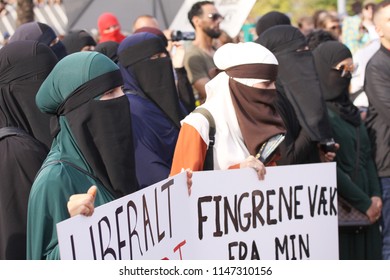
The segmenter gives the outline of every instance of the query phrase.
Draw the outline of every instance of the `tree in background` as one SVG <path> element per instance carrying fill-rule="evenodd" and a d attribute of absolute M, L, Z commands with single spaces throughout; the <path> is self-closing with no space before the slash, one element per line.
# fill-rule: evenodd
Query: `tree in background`
<path fill-rule="evenodd" d="M 21 25 L 21 24 L 34 21 L 34 10 L 33 12 L 34 5 L 33 0 L 17 0 L 17 10 L 16 8 L 17 14 L 17 26 Z"/>
<path fill-rule="evenodd" d="M 315 11 L 320 9 L 333 10 L 337 10 L 337 0 L 257 0 L 249 16 L 250 17 L 256 19 L 268 12 L 273 11 L 278 11 L 287 14 L 290 18 L 293 24 L 295 24 L 298 18 L 304 15 L 313 15 Z M 353 1 L 347 1 L 347 6 L 349 3 Z"/>

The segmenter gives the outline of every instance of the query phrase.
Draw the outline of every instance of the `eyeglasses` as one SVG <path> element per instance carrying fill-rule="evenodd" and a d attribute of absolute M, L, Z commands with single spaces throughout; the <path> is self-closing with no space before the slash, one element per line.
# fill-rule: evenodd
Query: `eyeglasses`
<path fill-rule="evenodd" d="M 220 19 L 220 20 L 224 20 L 224 18 L 221 14 L 217 13 L 211 13 L 206 16 L 212 20 L 212 21 L 216 21 Z"/>
<path fill-rule="evenodd" d="M 341 72 L 341 77 L 346 77 L 350 74 L 352 74 L 357 70 L 358 66 L 358 64 L 348 64 L 350 65 L 345 64 L 343 65 L 341 65 L 337 68 L 333 68 L 336 70 L 340 72 Z"/>

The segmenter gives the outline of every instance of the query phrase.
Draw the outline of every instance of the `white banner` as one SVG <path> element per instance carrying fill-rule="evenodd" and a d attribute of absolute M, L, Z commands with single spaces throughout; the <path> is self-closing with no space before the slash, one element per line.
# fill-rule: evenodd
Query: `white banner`
<path fill-rule="evenodd" d="M 96 208 L 92 217 L 78 216 L 59 223 L 57 227 L 61 259 L 178 259 L 194 260 L 217 259 L 243 260 L 255 259 L 272 260 L 311 259 L 319 260 L 338 259 L 337 191 L 336 186 L 336 163 L 324 163 L 319 164 L 267 167 L 266 180 L 260 181 L 253 169 L 194 172 L 192 192 L 188 197 L 186 182 L 186 177 L 183 173 L 132 194 Z"/>
<path fill-rule="evenodd" d="M 215 0 L 214 3 L 219 13 L 226 18 L 221 22 L 220 27 L 221 29 L 226 31 L 232 38 L 236 37 L 239 33 L 243 25 L 254 5 L 257 0 Z M 182 5 L 171 24 L 169 29 L 173 30 L 186 31 L 194 31 L 194 30 L 188 19 L 188 13 L 194 3 L 199 1 L 197 0 L 186 0 Z"/>

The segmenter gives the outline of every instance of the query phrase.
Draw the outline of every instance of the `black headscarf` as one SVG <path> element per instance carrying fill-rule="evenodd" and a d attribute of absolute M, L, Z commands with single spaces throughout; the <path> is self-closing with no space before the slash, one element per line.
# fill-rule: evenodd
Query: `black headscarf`
<path fill-rule="evenodd" d="M 276 11 L 272 11 L 264 15 L 257 21 L 256 26 L 256 32 L 259 37 L 264 31 L 265 31 L 271 27 L 278 25 L 291 25 L 291 22 L 288 16 L 283 13 Z"/>
<path fill-rule="evenodd" d="M 113 62 L 118 63 L 119 57 L 118 59 L 117 51 L 119 44 L 119 43 L 112 41 L 105 41 L 107 42 L 98 43 L 95 48 L 95 51 L 99 52 L 105 55 L 110 58 Z"/>
<path fill-rule="evenodd" d="M 306 41 L 304 36 L 296 27 L 285 25 L 279 25 L 270 28 L 259 36 L 258 43 L 268 48 L 277 57 L 279 64 L 279 68 L 277 82 L 277 91 L 287 97 L 294 109 L 300 124 L 310 137 L 312 141 L 319 141 L 332 138 L 331 130 L 326 109 L 316 71 L 311 51 L 305 49 L 306 45 Z"/>
<path fill-rule="evenodd" d="M 36 41 L 17 41 L 8 44 L 0 50 L 0 127 L 12 126 L 20 128 L 50 148 L 52 140 L 49 127 L 49 117 L 38 109 L 35 103 L 35 97 L 38 90 L 44 80 L 56 64 L 57 59 L 53 52 L 45 45 Z"/>
<path fill-rule="evenodd" d="M 16 127 L 18 131 L 0 140 L 0 259 L 5 260 L 26 259 L 26 231 L 28 198 L 33 181 L 47 154 L 51 139 L 49 132 L 49 120 L 47 116 L 38 110 L 35 104 L 35 97 L 39 87 L 56 63 L 57 59 L 49 47 L 35 41 L 22 41 L 9 44 L 0 49 L 0 135 L 5 128 Z"/>
<path fill-rule="evenodd" d="M 327 102 L 328 106 L 336 112 L 346 121 L 355 126 L 359 126 L 361 122 L 360 114 L 358 108 L 349 100 L 349 88 L 351 76 L 341 77 L 341 72 L 333 68 L 339 63 L 347 58 L 352 58 L 352 55 L 349 49 L 342 43 L 335 41 L 327 41 L 318 46 L 313 52 L 314 59 L 325 101 Z"/>
<path fill-rule="evenodd" d="M 96 46 L 96 42 L 90 34 L 84 30 L 78 30 L 70 32 L 61 40 L 64 45 L 68 54 L 81 51 L 82 48 L 86 46 Z"/>
<path fill-rule="evenodd" d="M 66 56 L 67 54 L 66 50 L 64 46 L 59 39 L 56 43 L 57 36 L 52 28 L 48 25 L 44 23 L 38 22 L 29 22 L 21 25 L 15 30 L 14 34 L 10 37 L 9 42 L 21 41 L 26 40 L 32 40 L 37 41 L 43 43 L 51 48 L 56 55 L 59 60 Z"/>
<path fill-rule="evenodd" d="M 168 41 L 167 38 L 161 30 L 157 28 L 151 27 L 146 27 L 148 26 L 139 28 L 133 32 L 134 34 L 144 32 L 148 32 L 158 36 L 163 42 L 165 47 L 169 46 L 168 45 Z"/>
<path fill-rule="evenodd" d="M 173 68 L 171 60 L 162 40 L 156 35 L 146 32 L 142 32 L 129 36 L 121 42 L 118 50 L 119 60 L 119 64 L 124 81 L 124 87 L 125 91 L 132 91 L 145 96 L 155 103 L 179 129 L 180 127 L 180 121 L 185 117 L 180 107 L 177 89 L 175 83 Z M 154 54 L 165 53 L 166 57 L 161 57 L 157 59 L 150 59 Z"/>
<path fill-rule="evenodd" d="M 26 259 L 26 233 L 28 200 L 32 184 L 37 173 L 47 155 L 48 149 L 40 142 L 26 133 L 22 133 L 18 132 L 19 134 L 0 139 L 0 176 L 1 180 L 0 187 L 0 260 L 21 260 Z"/>

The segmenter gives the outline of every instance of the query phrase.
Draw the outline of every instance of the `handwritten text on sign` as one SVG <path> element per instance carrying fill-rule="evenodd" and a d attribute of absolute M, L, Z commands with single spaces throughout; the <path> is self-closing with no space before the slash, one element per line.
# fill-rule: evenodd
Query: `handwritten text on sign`
<path fill-rule="evenodd" d="M 68 220 L 58 224 L 61 259 L 259 259 L 338 259 L 337 220 L 337 201 L 335 163 L 329 163 L 268 168 L 265 181 L 259 181 L 253 169 L 203 172 L 194 173 L 191 197 L 187 195 L 185 174 L 180 174 L 142 190 L 97 208 L 93 216 L 89 218 L 80 216 Z"/>

